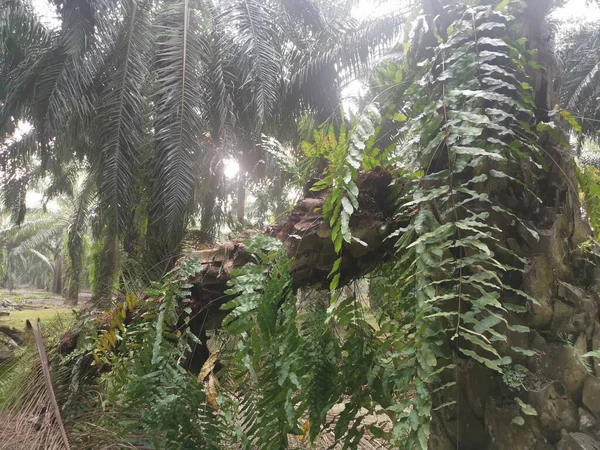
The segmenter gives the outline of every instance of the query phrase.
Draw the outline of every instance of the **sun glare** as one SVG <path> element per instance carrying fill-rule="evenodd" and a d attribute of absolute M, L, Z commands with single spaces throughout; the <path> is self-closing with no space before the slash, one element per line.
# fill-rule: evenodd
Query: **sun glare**
<path fill-rule="evenodd" d="M 572 21 L 574 25 L 584 22 L 592 22 L 600 20 L 600 7 L 595 4 L 586 2 L 586 0 L 570 0 L 565 3 L 565 5 L 553 12 L 551 16 L 556 19 L 563 20 Z"/>
<path fill-rule="evenodd" d="M 229 179 L 233 179 L 238 174 L 239 170 L 239 163 L 232 158 L 227 158 L 223 160 L 224 168 L 224 172 L 225 176 Z"/>

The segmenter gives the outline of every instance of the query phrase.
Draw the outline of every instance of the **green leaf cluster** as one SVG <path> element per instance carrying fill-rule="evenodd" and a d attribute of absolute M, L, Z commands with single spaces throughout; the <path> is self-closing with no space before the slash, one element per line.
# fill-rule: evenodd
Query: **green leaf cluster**
<path fill-rule="evenodd" d="M 380 116 L 379 111 L 372 105 L 365 109 L 355 120 L 354 126 L 348 131 L 344 121 L 337 136 L 332 124 L 315 132 L 314 143 L 303 142 L 303 148 L 308 155 L 322 155 L 329 163 L 325 170 L 323 178 L 315 183 L 311 189 L 315 191 L 329 190 L 328 195 L 322 209 L 323 218 L 329 223 L 331 230 L 331 238 L 334 245 L 334 250 L 340 257 L 335 262 L 330 273 L 331 281 L 329 290 L 333 291 L 339 286 L 341 257 L 343 243 L 351 243 L 353 239 L 365 245 L 362 241 L 352 237 L 350 227 L 350 219 L 352 215 L 359 207 L 358 197 L 360 192 L 356 183 L 364 154 L 372 148 Z"/>

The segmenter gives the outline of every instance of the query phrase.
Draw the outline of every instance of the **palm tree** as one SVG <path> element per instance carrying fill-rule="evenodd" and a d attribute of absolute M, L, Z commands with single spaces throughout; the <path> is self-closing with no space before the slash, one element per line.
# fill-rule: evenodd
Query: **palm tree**
<path fill-rule="evenodd" d="M 225 155 L 233 156 L 241 165 L 237 194 L 242 218 L 247 180 L 263 176 L 261 141 L 263 132 L 290 140 L 300 114 L 311 113 L 320 121 L 336 115 L 340 104 L 340 91 L 346 80 L 360 74 L 392 41 L 403 19 L 400 14 L 362 23 L 347 17 L 353 2 L 339 1 L 340 8 L 320 8 L 316 0 L 290 1 L 229 0 L 217 3 L 200 0 L 149 1 L 125 0 L 82 0 L 62 2 L 59 12 L 60 28 L 45 27 L 24 0 L 11 0 L 0 5 L 0 47 L 7 56 L 0 61 L 0 130 L 10 133 L 15 127 L 15 120 L 28 120 L 35 128 L 31 139 L 15 147 L 9 161 L 19 168 L 28 156 L 39 160 L 41 174 L 56 171 L 70 161 L 87 159 L 98 194 L 100 213 L 108 237 L 117 243 L 129 236 L 140 236 L 138 250 L 150 256 L 149 265 L 163 268 L 177 250 L 190 216 L 200 210 L 204 229 L 215 230 L 216 197 L 223 198 L 223 179 L 217 167 Z M 11 187 L 15 192 L 24 193 L 27 183 Z M 146 206 L 143 213 L 137 208 L 141 198 Z M 22 201 L 15 216 L 23 216 Z M 345 11 L 335 17 L 332 11 Z M 6 198 L 19 198 L 7 192 Z"/>
<path fill-rule="evenodd" d="M 40 209 L 31 211 L 22 223 L 15 224 L 10 209 L 6 209 L 1 216 L 0 246 L 4 260 L 1 265 L 5 284 L 12 287 L 16 281 L 50 289 L 56 294 L 63 295 L 65 279 L 67 283 L 66 304 L 76 305 L 86 263 L 88 251 L 90 213 L 93 206 L 95 193 L 93 181 L 78 169 L 69 168 L 62 176 L 46 180 L 47 186 L 37 185 L 44 190 L 43 202 Z M 47 203 L 53 199 L 55 203 L 53 211 L 47 211 Z M 50 281 L 46 280 L 50 274 Z"/>
<path fill-rule="evenodd" d="M 62 273 L 57 272 L 59 264 L 56 264 L 59 256 L 63 229 L 54 216 L 34 211 L 26 222 L 18 226 L 11 223 L 10 213 L 1 215 L 0 245 L 2 258 L 1 267 L 3 285 L 11 289 L 18 283 L 31 284 L 41 288 L 50 289 L 54 286 L 60 284 L 57 279 L 62 278 Z"/>
<path fill-rule="evenodd" d="M 581 125 L 584 133 L 588 135 L 596 135 L 600 127 L 600 29 L 597 23 L 583 25 L 567 34 L 565 38 L 559 42 L 556 52 L 559 69 L 559 95 L 562 105 L 568 109 Z"/>

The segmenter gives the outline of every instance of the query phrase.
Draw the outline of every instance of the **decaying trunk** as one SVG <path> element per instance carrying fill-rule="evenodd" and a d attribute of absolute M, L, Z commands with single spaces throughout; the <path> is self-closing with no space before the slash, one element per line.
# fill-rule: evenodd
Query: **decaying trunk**
<path fill-rule="evenodd" d="M 392 175 L 383 169 L 379 168 L 360 176 L 358 183 L 360 191 L 360 210 L 352 217 L 351 226 L 353 235 L 365 242 L 367 246 L 356 243 L 344 246 L 344 257 L 341 270 L 343 276 L 342 283 L 355 279 L 369 272 L 392 254 L 390 243 L 383 241 L 389 233 L 399 226 L 392 218 L 393 209 L 389 203 L 391 189 Z M 266 233 L 279 239 L 283 242 L 290 256 L 294 258 L 292 269 L 294 288 L 310 285 L 327 285 L 328 281 L 327 277 L 337 256 L 331 241 L 330 228 L 323 219 L 320 210 L 325 200 L 324 195 L 306 198 L 300 201 L 284 222 L 270 229 Z M 192 281 L 194 285 L 192 292 L 194 315 L 193 331 L 200 332 L 200 327 L 207 329 L 218 327 L 225 313 L 218 308 L 229 299 L 224 293 L 234 268 L 240 267 L 250 261 L 250 256 L 245 250 L 242 238 L 237 241 L 230 241 L 211 249 L 189 252 L 186 257 L 197 258 L 203 265 L 203 269 Z"/>

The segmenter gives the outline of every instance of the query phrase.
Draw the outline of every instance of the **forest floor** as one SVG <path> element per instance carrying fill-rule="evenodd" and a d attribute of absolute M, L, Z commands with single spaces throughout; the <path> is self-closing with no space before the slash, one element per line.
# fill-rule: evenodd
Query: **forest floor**
<path fill-rule="evenodd" d="M 0 326 L 5 326 L 24 329 L 26 320 L 35 320 L 39 318 L 42 323 L 56 319 L 57 317 L 67 317 L 90 301 L 91 295 L 88 293 L 81 293 L 79 301 L 79 305 L 75 307 L 71 307 L 64 305 L 64 298 L 50 292 L 33 288 L 25 287 L 20 287 L 10 291 L 7 289 L 0 289 Z"/>

